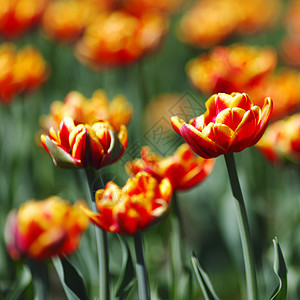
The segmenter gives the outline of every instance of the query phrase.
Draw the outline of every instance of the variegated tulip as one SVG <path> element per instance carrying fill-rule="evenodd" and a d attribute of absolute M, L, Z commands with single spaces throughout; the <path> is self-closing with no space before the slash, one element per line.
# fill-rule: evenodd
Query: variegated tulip
<path fill-rule="evenodd" d="M 261 140 L 257 143 L 256 147 L 262 152 L 265 157 L 273 163 L 278 163 L 285 159 L 298 163 L 300 163 L 300 112 L 293 115 L 282 120 L 277 121 L 271 124 L 267 129 Z"/>
<path fill-rule="evenodd" d="M 53 128 L 50 128 L 48 137 L 44 133 L 41 137 L 42 144 L 51 156 L 55 165 L 62 168 L 90 168 L 98 169 L 104 166 L 112 163 L 118 160 L 124 152 L 127 146 L 128 139 L 126 126 L 121 125 L 119 133 L 116 134 L 110 124 L 106 121 L 100 121 L 92 125 L 84 124 L 80 124 L 76 126 L 71 118 L 64 118 L 57 133 Z"/>
<path fill-rule="evenodd" d="M 164 158 L 157 154 L 150 152 L 150 148 L 146 146 L 141 148 L 141 159 L 136 159 L 131 162 L 127 162 L 126 166 L 126 170 L 130 175 L 134 175 L 139 172 L 144 171 L 150 174 L 160 180 L 164 178 L 169 178 L 174 190 L 185 190 L 191 188 L 205 179 L 212 171 L 214 164 L 214 159 L 205 159 L 195 155 L 191 148 L 186 144 L 182 144 L 175 152 L 172 156 L 164 157 Z"/>
<path fill-rule="evenodd" d="M 53 196 L 41 201 L 31 200 L 22 205 L 17 211 L 12 211 L 8 216 L 5 229 L 5 239 L 8 252 L 13 259 L 19 259 L 24 257 L 28 257 L 37 260 L 43 260 L 55 256 L 69 255 L 79 247 L 81 234 L 88 228 L 89 221 L 77 204 L 73 206 L 59 197 Z"/>
<path fill-rule="evenodd" d="M 93 223 L 107 231 L 130 235 L 146 229 L 150 226 L 159 221 L 169 210 L 169 203 L 172 193 L 172 186 L 169 180 L 165 178 L 161 182 L 146 172 L 140 172 L 134 177 L 129 178 L 126 184 L 121 188 L 113 182 L 107 182 L 105 189 L 97 190 L 95 197 L 96 204 L 99 214 L 93 212 L 84 206 L 82 208 Z"/>
<path fill-rule="evenodd" d="M 175 116 L 171 118 L 172 125 L 176 132 L 180 134 L 197 154 L 205 158 L 210 158 L 225 154 L 232 152 L 238 152 L 257 143 L 263 134 L 268 124 L 272 110 L 272 102 L 271 98 L 266 98 L 262 108 L 253 104 L 248 95 L 244 93 L 232 93 L 231 95 L 220 93 L 212 96 L 207 100 L 206 105 L 207 110 L 204 114 L 193 119 L 187 124 L 182 120 Z"/>

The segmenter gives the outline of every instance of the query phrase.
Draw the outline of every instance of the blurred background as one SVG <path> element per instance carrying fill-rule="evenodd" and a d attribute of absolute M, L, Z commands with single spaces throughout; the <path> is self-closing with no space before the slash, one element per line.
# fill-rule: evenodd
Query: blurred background
<path fill-rule="evenodd" d="M 100 170 L 103 178 L 124 185 L 128 177 L 124 168 L 126 162 L 140 156 L 140 147 L 146 145 L 163 156 L 172 154 L 184 140 L 172 130 L 169 119 L 176 114 L 187 121 L 205 111 L 205 102 L 214 92 L 231 92 L 232 87 L 248 94 L 259 103 L 261 97 L 271 96 L 278 107 L 283 103 L 276 119 L 281 119 L 298 111 L 300 100 L 300 1 L 262 0 L 248 1 L 226 0 L 200 1 L 176 0 L 153 1 L 123 0 L 7 0 L 0 2 L 0 142 L 0 228 L 4 228 L 8 212 L 30 199 L 44 199 L 52 195 L 57 195 L 73 203 L 78 199 L 88 199 L 89 195 L 83 172 L 56 168 L 39 141 L 40 134 L 48 129 L 43 117 L 50 114 L 51 104 L 56 100 L 63 101 L 70 91 L 78 91 L 89 100 L 95 91 L 102 88 L 110 101 L 120 93 L 132 104 L 133 112 L 128 128 L 129 144 L 123 157 L 116 163 Z M 255 146 L 235 155 L 239 175 L 249 217 L 256 258 L 261 299 L 267 299 L 278 284 L 273 269 L 273 237 L 278 237 L 288 268 L 288 299 L 300 299 L 300 176 L 299 163 L 284 159 L 272 164 Z M 192 272 L 190 256 L 195 251 L 221 299 L 243 299 L 245 283 L 241 248 L 232 196 L 223 157 L 217 157 L 213 173 L 199 185 L 185 192 L 178 192 L 179 205 L 183 224 L 182 242 L 185 246 L 185 263 Z M 170 222 L 169 217 L 145 232 L 145 255 L 154 299 L 171 299 L 169 241 Z M 96 299 L 97 287 L 96 247 L 92 224 L 87 232 L 83 237 L 80 249 L 69 258 L 83 275 L 91 299 Z M 11 260 L 6 251 L 3 230 L 0 230 L 0 299 L 5 299 L 19 284 L 24 263 Z M 257 88 L 241 79 L 255 77 L 261 71 L 271 76 L 285 70 L 294 74 L 291 83 L 278 87 L 285 79 L 279 78 L 274 87 L 267 81 Z M 109 234 L 111 272 L 113 280 L 117 281 L 120 263 L 120 246 L 116 235 Z M 218 47 L 232 48 L 237 44 L 255 48 L 256 53 L 247 54 L 248 48 L 238 53 L 236 58 L 225 58 L 213 63 L 213 51 Z M 49 262 L 51 299 L 65 299 L 58 277 Z M 237 59 L 236 68 L 241 67 L 240 73 L 234 68 L 220 71 L 233 85 L 229 88 L 227 84 L 216 85 L 211 79 L 222 75 L 218 73 L 226 64 L 226 59 Z M 42 56 L 31 62 L 26 57 L 16 58 L 29 44 Z M 188 63 L 198 57 L 205 57 L 206 64 L 194 76 Z M 196 278 L 192 275 L 193 299 L 203 299 Z M 18 299 L 32 299 L 32 286 L 29 285 Z M 272 52 L 258 63 L 256 59 L 265 48 Z M 136 286 L 127 299 L 137 299 Z M 29 79 L 27 73 L 37 75 Z M 196 82 L 199 76 L 204 82 Z M 131 237 L 126 237 L 131 246 Z"/>

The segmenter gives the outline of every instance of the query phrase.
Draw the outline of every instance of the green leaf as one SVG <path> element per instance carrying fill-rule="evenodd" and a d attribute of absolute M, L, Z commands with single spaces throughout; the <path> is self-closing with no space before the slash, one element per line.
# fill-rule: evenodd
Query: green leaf
<path fill-rule="evenodd" d="M 286 300 L 287 296 L 287 270 L 283 255 L 281 249 L 277 240 L 277 238 L 273 238 L 274 252 L 274 263 L 273 267 L 275 273 L 278 278 L 279 283 L 272 295 L 270 299 L 273 300 Z"/>
<path fill-rule="evenodd" d="M 208 276 L 205 272 L 201 267 L 198 259 L 195 254 L 194 252 L 191 258 L 194 270 L 201 289 L 204 296 L 205 300 L 220 300 L 220 299 L 216 294 L 213 287 L 211 282 Z"/>
<path fill-rule="evenodd" d="M 29 285 L 32 279 L 30 271 L 26 266 L 22 266 L 22 268 L 23 269 L 19 270 L 18 275 L 16 280 L 13 284 L 11 288 L 11 292 L 7 295 L 6 300 L 10 300 L 21 299 L 21 295 L 24 291 Z"/>
<path fill-rule="evenodd" d="M 115 300 L 119 300 L 126 299 L 126 298 L 136 281 L 135 277 L 135 273 L 133 264 L 129 249 L 127 243 L 122 236 L 118 235 L 120 241 L 122 253 L 122 265 L 118 283 L 117 286 L 115 296 Z"/>
<path fill-rule="evenodd" d="M 52 261 L 63 287 L 68 299 L 71 300 L 88 300 L 88 298 L 87 294 L 81 274 L 76 269 L 69 261 L 67 258 L 53 258 Z"/>

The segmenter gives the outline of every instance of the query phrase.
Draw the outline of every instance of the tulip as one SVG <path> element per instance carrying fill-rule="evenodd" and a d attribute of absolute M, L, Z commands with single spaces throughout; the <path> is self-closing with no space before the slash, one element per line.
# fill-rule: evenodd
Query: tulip
<path fill-rule="evenodd" d="M 106 231 L 132 235 L 147 228 L 157 222 L 168 212 L 170 199 L 172 194 L 172 186 L 169 180 L 166 178 L 160 181 L 145 172 L 140 172 L 134 177 L 129 178 L 126 184 L 121 188 L 111 181 L 106 184 L 105 189 L 101 189 L 96 192 L 95 197 L 96 204 L 99 214 L 93 212 L 85 207 L 81 207 L 93 223 Z"/>
<path fill-rule="evenodd" d="M 271 124 L 267 129 L 261 140 L 257 143 L 256 147 L 260 150 L 267 159 L 273 163 L 278 163 L 285 159 L 296 163 L 300 163 L 300 112 L 293 115 L 282 120 L 277 121 Z"/>
<path fill-rule="evenodd" d="M 207 100 L 206 105 L 207 110 L 204 114 L 193 119 L 187 124 L 182 120 L 175 116 L 171 118 L 172 125 L 176 132 L 179 133 L 197 154 L 205 158 L 212 158 L 220 155 L 235 152 L 239 152 L 246 148 L 255 145 L 263 134 L 268 124 L 272 110 L 272 102 L 271 98 L 266 98 L 262 109 L 252 103 L 248 95 L 244 93 L 232 93 L 231 95 L 220 93 L 212 96 Z"/>
<path fill-rule="evenodd" d="M 36 201 L 32 200 L 27 202 L 20 207 L 18 211 L 12 211 L 9 215 L 6 223 L 5 232 L 5 239 L 8 252 L 13 259 L 19 259 L 24 257 L 28 257 L 37 260 L 43 260 L 55 256 L 60 256 L 72 254 L 79 247 L 80 241 L 80 237 L 87 228 L 89 223 L 88 219 L 79 208 L 78 203 L 73 206 L 57 196 L 53 196 L 41 201 Z"/>
<path fill-rule="evenodd" d="M 98 169 L 104 166 L 112 163 L 118 160 L 124 152 L 127 146 L 127 130 L 126 126 L 122 125 L 118 134 L 116 134 L 110 124 L 106 121 L 100 121 L 92 125 L 82 124 L 75 126 L 74 121 L 70 118 L 64 118 L 60 124 L 60 128 L 56 134 L 53 128 L 50 128 L 48 137 L 44 134 L 41 135 L 42 144 L 51 156 L 55 165 L 62 168 L 90 168 Z"/>
<path fill-rule="evenodd" d="M 122 95 L 116 95 L 110 102 L 108 97 L 104 91 L 98 88 L 89 99 L 77 91 L 72 91 L 67 94 L 63 102 L 61 101 L 54 101 L 50 107 L 50 114 L 42 117 L 41 124 L 43 130 L 49 130 L 50 127 L 58 128 L 60 123 L 64 117 L 69 117 L 73 119 L 76 126 L 77 125 L 82 123 L 91 125 L 100 120 L 107 120 L 111 125 L 115 131 L 119 131 L 122 124 L 127 125 L 130 121 L 133 109 L 131 103 Z"/>
<path fill-rule="evenodd" d="M 136 159 L 131 162 L 127 162 L 126 167 L 127 172 L 131 175 L 134 175 L 141 171 L 145 171 L 160 180 L 164 178 L 169 178 L 174 190 L 186 190 L 198 184 L 206 178 L 212 171 L 214 164 L 214 160 L 210 159 L 203 159 L 202 157 L 196 156 L 192 150 L 187 144 L 183 144 L 177 149 L 173 155 L 164 158 L 155 153 L 151 153 L 149 147 L 142 147 L 141 152 L 141 159 Z"/>

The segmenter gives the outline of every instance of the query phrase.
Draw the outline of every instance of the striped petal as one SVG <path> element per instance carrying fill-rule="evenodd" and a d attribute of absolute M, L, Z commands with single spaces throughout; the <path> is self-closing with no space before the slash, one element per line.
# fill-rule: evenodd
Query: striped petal
<path fill-rule="evenodd" d="M 184 123 L 185 124 L 187 123 L 183 122 L 185 121 L 181 119 L 176 116 L 172 116 L 174 117 L 171 117 L 171 124 L 175 131 L 179 134 L 180 134 L 180 130 Z"/>

